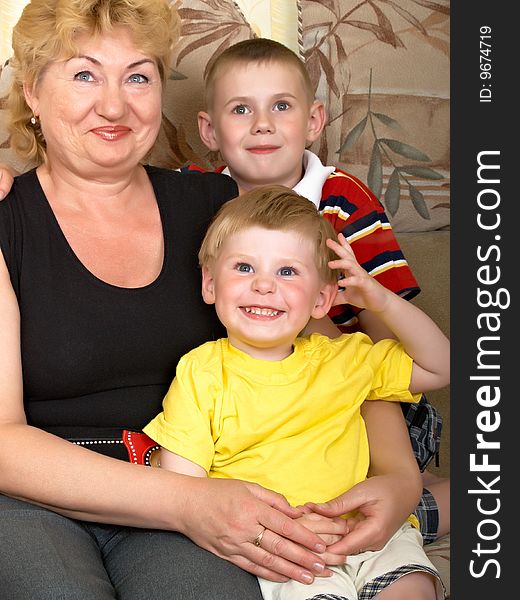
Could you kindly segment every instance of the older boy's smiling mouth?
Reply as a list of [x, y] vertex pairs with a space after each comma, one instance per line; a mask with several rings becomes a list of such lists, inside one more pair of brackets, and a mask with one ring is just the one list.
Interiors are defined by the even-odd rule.
[[268, 145], [258, 145], [260, 146], [256, 146], [248, 148], [247, 147], [247, 151], [254, 154], [270, 154], [278, 150], [280, 146]]

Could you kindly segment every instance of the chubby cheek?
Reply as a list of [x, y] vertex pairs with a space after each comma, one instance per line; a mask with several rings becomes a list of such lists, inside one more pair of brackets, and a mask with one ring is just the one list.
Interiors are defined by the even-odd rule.
[[228, 279], [224, 284], [218, 283], [215, 289], [216, 298], [223, 305], [227, 305], [231, 307], [241, 306], [244, 290], [245, 292], [243, 282], [238, 281], [238, 282]]
[[316, 292], [301, 288], [295, 289], [294, 288], [286, 293], [285, 298], [287, 305], [293, 309], [296, 318], [303, 320], [303, 324], [306, 324], [307, 320], [308, 320], [306, 315], [311, 314], [314, 308], [316, 299], [318, 295], [317, 290]]
[[160, 97], [154, 101], [141, 102], [135, 102], [132, 104], [133, 112], [137, 121], [143, 126], [143, 134], [147, 136], [153, 135], [155, 137], [158, 133], [161, 126], [162, 118], [162, 107]]
[[89, 111], [81, 102], [75, 103], [66, 102], [61, 99], [52, 103], [52, 107], [42, 107], [40, 118], [43, 136], [48, 140], [54, 139], [60, 144], [74, 144], [74, 140], [79, 138], [82, 130], [88, 130], [87, 119]]
[[219, 150], [223, 157], [228, 156], [232, 156], [239, 153], [239, 149], [243, 144], [243, 140], [248, 132], [247, 128], [233, 120], [226, 121], [224, 120], [216, 127], [215, 132], [218, 142]]

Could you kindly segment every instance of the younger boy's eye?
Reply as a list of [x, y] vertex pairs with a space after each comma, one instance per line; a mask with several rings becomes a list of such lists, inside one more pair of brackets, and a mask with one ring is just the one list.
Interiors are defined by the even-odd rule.
[[232, 112], [236, 114], [241, 114], [239, 115], [247, 114], [250, 112], [247, 106], [243, 105], [237, 105], [237, 106], [233, 108]]
[[238, 263], [235, 267], [237, 271], [246, 273], [250, 273], [254, 272], [253, 267], [250, 265], [246, 263]]
[[275, 104], [274, 109], [278, 111], [285, 111], [289, 109], [290, 107], [289, 103], [285, 101], [280, 101]]
[[287, 266], [280, 268], [278, 272], [280, 276], [284, 276], [285, 277], [295, 275], [296, 273], [295, 269], [291, 267]]
[[93, 78], [92, 74], [88, 71], [82, 71], [80, 72], [79, 72], [74, 75], [74, 79], [80, 81], [84, 82], [88, 82], [93, 80]]

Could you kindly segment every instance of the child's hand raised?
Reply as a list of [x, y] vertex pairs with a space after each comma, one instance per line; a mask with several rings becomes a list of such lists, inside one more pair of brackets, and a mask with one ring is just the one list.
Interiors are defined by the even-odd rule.
[[349, 304], [375, 312], [384, 311], [389, 299], [393, 294], [365, 271], [359, 264], [356, 259], [353, 251], [345, 237], [340, 233], [338, 237], [339, 243], [331, 239], [327, 240], [327, 244], [340, 258], [329, 262], [329, 267], [340, 271], [344, 276], [337, 281], [340, 288], [335, 298], [334, 305], [343, 304]]

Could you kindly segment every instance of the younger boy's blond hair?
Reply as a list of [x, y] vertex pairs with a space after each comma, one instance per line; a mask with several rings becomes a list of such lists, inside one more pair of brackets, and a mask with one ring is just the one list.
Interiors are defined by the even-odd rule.
[[328, 266], [329, 261], [338, 259], [336, 255], [326, 244], [327, 239], [337, 240], [336, 234], [331, 224], [322, 217], [311, 202], [285, 186], [277, 185], [269, 185], [255, 188], [225, 203], [216, 214], [209, 227], [202, 243], [198, 256], [200, 266], [210, 266], [218, 258], [224, 241], [229, 237], [251, 227], [259, 227], [271, 230], [298, 233], [304, 240], [309, 240], [315, 244], [315, 263], [323, 283], [335, 283], [339, 273]]
[[266, 38], [254, 38], [241, 41], [229, 47], [214, 60], [209, 67], [204, 80], [204, 98], [206, 109], [211, 109], [215, 83], [221, 73], [230, 69], [237, 65], [262, 64], [268, 64], [272, 63], [283, 64], [297, 71], [301, 76], [309, 105], [315, 100], [315, 91], [304, 63], [292, 50], [277, 41]]

